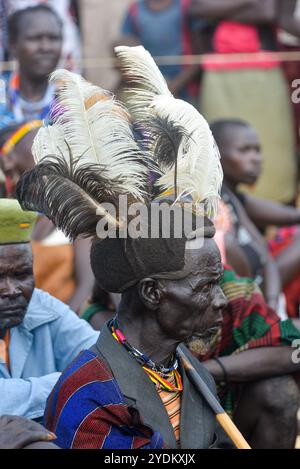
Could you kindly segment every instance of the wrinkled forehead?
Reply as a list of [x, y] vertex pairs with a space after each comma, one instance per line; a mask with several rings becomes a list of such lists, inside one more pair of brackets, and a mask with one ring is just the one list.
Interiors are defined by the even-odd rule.
[[200, 274], [206, 275], [210, 274], [214, 275], [218, 275], [222, 273], [222, 265], [220, 252], [214, 240], [206, 238], [200, 238], [191, 240], [186, 243], [184, 272], [185, 271], [191, 275], [195, 274], [202, 275]]
[[17, 244], [8, 244], [0, 245], [0, 272], [1, 268], [8, 265], [15, 266], [32, 264], [32, 249], [30, 243], [21, 243]]

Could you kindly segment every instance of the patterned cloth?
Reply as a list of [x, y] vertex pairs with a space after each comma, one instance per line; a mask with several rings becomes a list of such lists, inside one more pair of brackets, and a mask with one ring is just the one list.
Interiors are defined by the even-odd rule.
[[[180, 448], [180, 420], [181, 398], [181, 392], [179, 391], [172, 392], [163, 390], [160, 388], [157, 390], [162, 401], [169, 416], [170, 421], [174, 430], [176, 440], [178, 448]], [[174, 387], [176, 385], [174, 376], [171, 376], [169, 380]]]
[[4, 339], [0, 339], [0, 363], [5, 364], [8, 369], [9, 369], [9, 351], [8, 353], [9, 347], [9, 340], [10, 336], [9, 331], [8, 331], [5, 336]]
[[[56, 444], [62, 448], [109, 449], [162, 449], [163, 441], [160, 434], [143, 425], [136, 413], [131, 412], [117, 383], [107, 365], [92, 351], [86, 350], [77, 357], [65, 371], [50, 395], [48, 399], [44, 422], [46, 427], [57, 435]], [[64, 421], [68, 423], [67, 437], [60, 422]], [[81, 394], [84, 398], [79, 408], [77, 404]]]
[[[250, 349], [267, 346], [279, 346], [281, 345], [290, 346], [294, 339], [300, 339], [300, 332], [296, 329], [291, 320], [281, 321], [274, 310], [267, 305], [259, 288], [253, 280], [246, 278], [239, 278], [230, 267], [225, 266], [224, 276], [221, 282], [222, 288], [228, 300], [228, 305], [223, 314], [223, 325], [221, 334], [218, 341], [215, 346], [202, 360], [202, 361], [216, 357], [226, 356], [236, 354], [245, 350]], [[231, 384], [228, 389], [219, 389], [219, 396], [224, 407], [227, 412], [232, 413], [236, 405], [238, 388]]]
[[[274, 238], [268, 242], [269, 249], [272, 255], [276, 258], [282, 251], [293, 243], [298, 232], [298, 226], [290, 226], [288, 227], [282, 227], [277, 229], [276, 234]], [[294, 318], [299, 318], [300, 308], [300, 273], [298, 273], [283, 289], [285, 295], [287, 308], [287, 312], [289, 317]]]

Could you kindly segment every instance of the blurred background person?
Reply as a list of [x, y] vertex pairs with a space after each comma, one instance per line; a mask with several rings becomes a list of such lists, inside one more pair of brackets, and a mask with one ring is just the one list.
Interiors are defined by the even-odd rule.
[[7, 0], [8, 4], [8, 12], [11, 14], [19, 10], [38, 5], [47, 5], [57, 12], [63, 23], [63, 42], [61, 54], [60, 67], [79, 72], [80, 71], [81, 49], [81, 43], [79, 25], [79, 4], [78, 0]]
[[[94, 278], [90, 266], [89, 254], [90, 250], [90, 239], [78, 239], [73, 243], [60, 231], [56, 229], [52, 222], [40, 214], [32, 235], [32, 247], [34, 259], [34, 271], [36, 286], [69, 305], [73, 311], [78, 313], [87, 300], [92, 290]], [[19, 124], [5, 129], [0, 132], [0, 166], [5, 176], [5, 180], [7, 196], [14, 198], [17, 182], [22, 174], [34, 166], [34, 162], [31, 150], [33, 140], [42, 123], [41, 121], [32, 121], [27, 123]]]
[[223, 0], [192, 0], [191, 15], [206, 21], [199, 32], [197, 52], [216, 54], [245, 53], [264, 53], [259, 61], [257, 57], [240, 60], [228, 60], [214, 61], [213, 55], [203, 62], [204, 73], [200, 93], [200, 107], [205, 117], [210, 121], [226, 118], [240, 118], [246, 120], [257, 130], [264, 152], [264, 165], [262, 174], [253, 192], [260, 197], [286, 203], [294, 202], [296, 195], [297, 168], [295, 140], [291, 99], [280, 61], [270, 57], [267, 52], [278, 51], [276, 32], [278, 26], [291, 29], [286, 18], [293, 18], [296, 1], [256, 0], [238, 0], [223, 2]]
[[17, 70], [5, 77], [7, 82], [6, 95], [6, 101], [0, 104], [0, 129], [14, 122], [23, 122], [24, 120], [43, 119], [47, 118], [54, 99], [55, 90], [53, 85], [48, 83], [48, 77], [55, 70], [60, 57], [62, 45], [62, 23], [56, 12], [46, 5], [40, 5], [17, 11], [9, 17], [8, 24], [10, 53], [17, 59]]
[[[141, 44], [150, 52], [153, 57], [164, 57], [169, 56], [180, 57], [184, 55], [191, 55], [193, 48], [193, 33], [192, 24], [188, 14], [191, 0], [135, 0], [129, 7], [124, 19], [122, 26], [122, 36], [118, 42], [120, 44], [127, 43], [128, 39], [135, 40], [137, 45]], [[196, 104], [196, 100], [200, 73], [200, 69], [198, 65], [189, 66], [176, 64], [170, 65], [160, 65], [160, 69], [168, 83], [170, 91], [175, 95], [192, 103]]]

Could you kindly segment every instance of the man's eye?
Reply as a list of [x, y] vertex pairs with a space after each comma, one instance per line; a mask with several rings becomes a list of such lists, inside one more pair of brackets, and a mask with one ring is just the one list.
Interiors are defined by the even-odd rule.
[[20, 277], [25, 277], [29, 275], [29, 272], [17, 272], [19, 273], [15, 273], [15, 277], [22, 278]]
[[212, 287], [212, 284], [208, 284], [204, 286], [203, 286], [201, 290], [202, 292], [206, 293], [210, 291]]

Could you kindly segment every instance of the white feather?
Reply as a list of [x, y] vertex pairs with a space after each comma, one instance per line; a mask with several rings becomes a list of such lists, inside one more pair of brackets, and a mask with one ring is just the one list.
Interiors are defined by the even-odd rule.
[[32, 153], [36, 164], [40, 163], [42, 160], [46, 161], [53, 160], [59, 158], [67, 159], [67, 161], [69, 166], [69, 160], [68, 149], [65, 142], [63, 134], [61, 130], [57, 125], [53, 125], [40, 128], [34, 139], [32, 147]]
[[[183, 142], [179, 150], [177, 162], [177, 194], [190, 194], [196, 204], [206, 201], [206, 209], [210, 216], [215, 216], [223, 179], [223, 175], [219, 152], [208, 124], [202, 115], [191, 105], [181, 100], [175, 99], [168, 89], [166, 82], [150, 54], [141, 45], [139, 47], [119, 47], [114, 50], [121, 61], [122, 68], [127, 81], [138, 81], [142, 87], [130, 91], [134, 95], [129, 101], [130, 108], [137, 119], [145, 123], [155, 114], [160, 117], [183, 127], [190, 137], [187, 142]], [[175, 166], [170, 169], [161, 168], [165, 174], [157, 180], [157, 185], [164, 190], [174, 190]]]
[[[171, 92], [169, 91], [167, 83], [151, 55], [143, 46], [131, 47], [123, 46], [115, 47], [115, 53], [121, 62], [122, 70], [127, 80], [139, 86], [137, 87], [130, 87], [128, 102], [127, 104], [134, 116], [140, 117], [140, 113], [144, 114], [155, 96], [160, 95], [172, 96]], [[131, 97], [132, 91], [134, 95]]]
[[[220, 161], [220, 155], [211, 131], [207, 122], [201, 114], [191, 105], [184, 101], [163, 96], [154, 99], [152, 106], [153, 111], [163, 118], [179, 123], [186, 129], [189, 136], [188, 141], [184, 143], [185, 150], [179, 152], [178, 158], [177, 175], [177, 188], [178, 194], [189, 194], [193, 197], [194, 202], [198, 204], [206, 201], [206, 206], [208, 213], [212, 216], [216, 215], [217, 203], [222, 185], [223, 177], [223, 173]], [[161, 186], [164, 190], [174, 188], [175, 167], [167, 172], [157, 181], [157, 185]]]
[[137, 159], [143, 160], [143, 155], [133, 136], [129, 121], [129, 115], [122, 105], [115, 101], [112, 94], [87, 82], [80, 76], [65, 70], [56, 70], [51, 77], [51, 82], [55, 82], [58, 86], [57, 97], [58, 102], [53, 113], [54, 125], [41, 133], [34, 146], [35, 158], [37, 162], [47, 154], [52, 154], [60, 141], [65, 140], [62, 153], [65, 160], [69, 163], [69, 147], [77, 170], [88, 163], [95, 165], [106, 178], [119, 181], [118, 190], [122, 193], [129, 193], [140, 199], [143, 199], [143, 190], [147, 177], [147, 167], [140, 163]]

